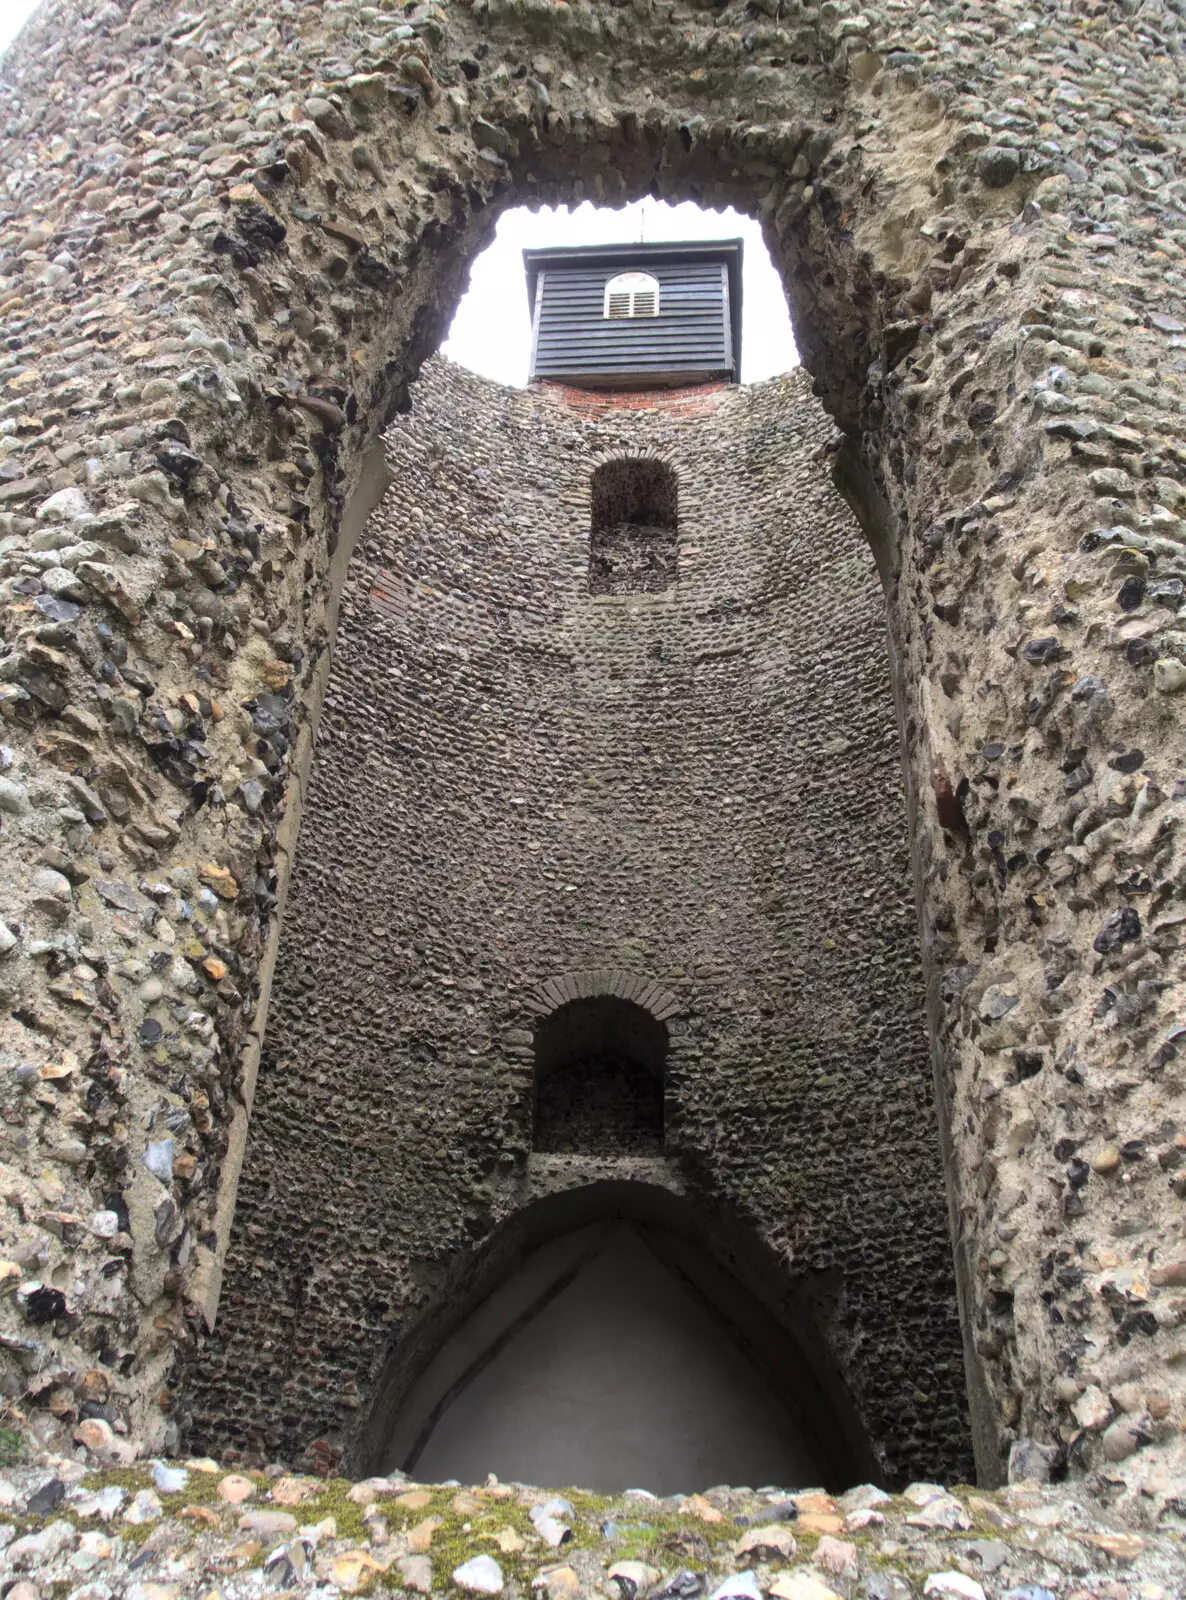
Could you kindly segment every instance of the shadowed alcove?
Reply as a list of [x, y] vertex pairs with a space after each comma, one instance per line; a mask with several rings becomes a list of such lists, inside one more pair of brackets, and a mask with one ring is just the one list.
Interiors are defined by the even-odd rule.
[[[683, 1483], [958, 1475], [968, 1452], [942, 1179], [928, 1108], [926, 1048], [882, 595], [858, 529], [829, 486], [823, 462], [834, 435], [803, 375], [716, 390], [656, 412], [542, 387], [523, 396], [439, 361], [426, 367], [386, 440], [389, 492], [344, 576], [342, 605], [278, 978], [222, 1324], [189, 1395], [197, 1437], [255, 1460], [269, 1451], [360, 1467], [417, 1460], [418, 1474], [482, 1475], [477, 1461], [447, 1455], [451, 1434], [510, 1448], [494, 1402], [523, 1419], [543, 1377], [530, 1343], [544, 1332], [565, 1407], [649, 1369], [655, 1406], [675, 1347], [722, 1381], [685, 1383], [685, 1408], [717, 1407], [744, 1456], [689, 1465]], [[549, 1186], [610, 1172], [669, 1181], [708, 1213], [727, 1208], [751, 1243], [731, 1253], [717, 1234], [602, 1207], [564, 1227], [581, 1270], [478, 1369], [504, 1331], [464, 1338], [458, 1369], [429, 1381], [405, 1417], [412, 1386], [481, 1302], [503, 1286], [515, 1320], [535, 1302], [517, 1279], [530, 1248], [481, 1254], [509, 1217]], [[603, 950], [629, 970], [679, 975], [670, 1070], [664, 1026], [621, 996], [561, 1005], [543, 1018], [525, 1001], [551, 965], [578, 971]], [[446, 274], [409, 347], [408, 380], [435, 339], [476, 226], [430, 259]], [[660, 1230], [688, 1239], [727, 1275], [698, 1297], [666, 1263]], [[765, 1311], [784, 1342], [777, 1360], [703, 1356], [714, 1341], [752, 1346]], [[556, 1457], [485, 1470], [592, 1482], [601, 1447], [569, 1470]], [[671, 1460], [688, 1452], [660, 1415], [623, 1390], [619, 1416], [645, 1415]], [[803, 752], [833, 745], [859, 750], [860, 803], [843, 762], [811, 766]], [[361, 899], [338, 904], [364, 839], [377, 868]], [[626, 541], [598, 592], [592, 532]], [[569, 1423], [525, 1430], [542, 1451], [583, 1430]], [[625, 559], [658, 530], [671, 563]], [[771, 1418], [785, 1410], [769, 1449], [738, 1417]], [[822, 960], [803, 930], [829, 922]], [[647, 588], [664, 591], [660, 602], [612, 603]], [[332, 951], [334, 984], [321, 978], [320, 952]], [[638, 1470], [663, 1482], [653, 1455]], [[738, 1271], [747, 1248], [761, 1270]]]
[[590, 592], [598, 595], [663, 591], [677, 580], [677, 479], [671, 468], [662, 461], [621, 459], [604, 463], [593, 472], [591, 485]]
[[534, 1149], [541, 1153], [575, 1153], [604, 1156], [658, 1154], [663, 1147], [664, 1069], [667, 1051], [667, 1029], [643, 1007], [612, 995], [571, 1001], [540, 1020], [535, 1031], [535, 1078]]
[[387, 1471], [399, 1467], [427, 1481], [480, 1481], [491, 1471], [501, 1479], [544, 1484], [579, 1484], [607, 1493], [638, 1485], [661, 1495], [723, 1482], [843, 1485], [877, 1470], [839, 1376], [821, 1359], [813, 1292], [805, 1279], [770, 1301], [771, 1274], [756, 1250], [722, 1219], [707, 1219], [678, 1195], [638, 1182], [604, 1181], [541, 1199], [511, 1221], [451, 1284], [393, 1357], [365, 1433], [366, 1461]]

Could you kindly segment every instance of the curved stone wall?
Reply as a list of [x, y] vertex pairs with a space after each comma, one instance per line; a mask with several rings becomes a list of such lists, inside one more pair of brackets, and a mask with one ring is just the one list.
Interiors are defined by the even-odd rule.
[[[220, 1317], [189, 1391], [201, 1448], [293, 1456], [317, 1438], [348, 1445], [384, 1359], [449, 1269], [530, 1196], [533, 992], [554, 972], [611, 965], [664, 986], [679, 1006], [667, 1072], [666, 1157], [707, 1211], [732, 1208], [763, 1243], [786, 1296], [803, 1284], [886, 1476], [957, 1477], [971, 1472], [943, 1177], [935, 1124], [882, 593], [866, 542], [827, 480], [823, 449], [832, 434], [802, 372], [749, 389], [603, 398], [548, 388], [508, 392], [439, 360], [424, 370], [413, 414], [387, 436], [393, 486], [364, 534], [347, 578], [338, 648], [314, 764]], [[679, 580], [664, 593], [590, 593], [590, 488], [599, 461], [660, 455], [679, 478]], [[554, 1183], [580, 1182], [582, 1161], [553, 1158]]]

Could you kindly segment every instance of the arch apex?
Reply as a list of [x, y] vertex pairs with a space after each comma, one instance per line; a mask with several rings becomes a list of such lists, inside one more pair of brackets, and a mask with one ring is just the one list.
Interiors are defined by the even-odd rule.
[[527, 997], [526, 1006], [534, 1023], [566, 1004], [578, 999], [618, 998], [637, 1005], [651, 1014], [656, 1020], [664, 1023], [681, 1015], [683, 1007], [676, 996], [648, 974], [627, 969], [607, 968], [578, 969], [555, 975], [543, 981]]

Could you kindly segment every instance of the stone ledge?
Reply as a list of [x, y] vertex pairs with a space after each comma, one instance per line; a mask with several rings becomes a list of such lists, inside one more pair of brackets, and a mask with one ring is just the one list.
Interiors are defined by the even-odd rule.
[[[227, 1473], [213, 1461], [146, 1462], [119, 1469], [89, 1469], [75, 1460], [51, 1458], [0, 1478], [0, 1581], [11, 1600], [67, 1597], [71, 1600], [233, 1600], [270, 1592], [328, 1597], [365, 1592], [454, 1596], [472, 1593], [570, 1600], [912, 1600], [1171, 1600], [1186, 1585], [1186, 1548], [1179, 1528], [1135, 1532], [1077, 1487], [1019, 1483], [996, 1493], [918, 1483], [894, 1497], [869, 1484], [833, 1498], [822, 1490], [716, 1489], [661, 1499], [637, 1489], [611, 1496], [570, 1489], [562, 1494], [489, 1479], [478, 1488], [413, 1483], [399, 1473], [357, 1482], [298, 1475], [276, 1465], [263, 1473]], [[101, 1423], [83, 1423], [98, 1453], [130, 1448]]]

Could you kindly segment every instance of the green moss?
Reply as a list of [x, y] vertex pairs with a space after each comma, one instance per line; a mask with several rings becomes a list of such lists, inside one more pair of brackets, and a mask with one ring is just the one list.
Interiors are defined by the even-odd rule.
[[[540, 1541], [526, 1508], [513, 1496], [503, 1500], [482, 1500], [480, 1510], [472, 1513], [460, 1513], [451, 1509], [450, 1502], [458, 1490], [447, 1490], [434, 1497], [433, 1507], [416, 1516], [440, 1516], [442, 1525], [434, 1535], [430, 1551], [434, 1588], [444, 1588], [450, 1586], [452, 1571], [476, 1554], [489, 1554], [497, 1561], [506, 1581], [520, 1587], [529, 1587], [531, 1578], [539, 1564]], [[498, 1548], [498, 1535], [505, 1528], [510, 1528], [524, 1541], [525, 1549], [516, 1553], [507, 1553]]]
[[[335, 1518], [338, 1538], [360, 1542], [366, 1540], [367, 1532], [362, 1513], [363, 1507], [349, 1499], [349, 1492], [353, 1485], [348, 1479], [326, 1480], [325, 1486], [309, 1499], [292, 1508], [301, 1524], [314, 1524], [328, 1517]], [[264, 1479], [263, 1483], [270, 1489], [271, 1481]]]
[[[405, 1533], [429, 1517], [438, 1521], [428, 1553], [435, 1593], [457, 1595], [451, 1573], [474, 1555], [486, 1553], [498, 1562], [511, 1600], [531, 1595], [531, 1583], [541, 1570], [588, 1551], [605, 1566], [624, 1560], [637, 1560], [664, 1571], [732, 1567], [732, 1549], [743, 1532], [730, 1516], [711, 1523], [661, 1504], [576, 1490], [560, 1491], [573, 1507], [572, 1538], [556, 1550], [542, 1540], [517, 1492], [499, 1498], [490, 1490], [424, 1486], [424, 1504], [400, 1505], [401, 1493], [375, 1496], [375, 1504], [393, 1533]], [[245, 1510], [269, 1508], [273, 1481], [260, 1474], [244, 1473], [256, 1487], [254, 1498], [238, 1507], [222, 1501], [217, 1490], [225, 1474], [190, 1470], [183, 1492], [160, 1497], [165, 1516], [176, 1517], [189, 1506], [208, 1506], [219, 1511], [220, 1531], [226, 1550], [251, 1535], [238, 1535], [237, 1522]], [[366, 1546], [369, 1534], [363, 1515], [366, 1506], [350, 1498], [353, 1483], [341, 1478], [315, 1484], [309, 1497], [290, 1509], [302, 1525], [333, 1519], [342, 1545]], [[61, 1504], [49, 1515], [70, 1521], [81, 1531], [100, 1530], [138, 1549], [160, 1525], [159, 1520], [129, 1525], [119, 1515], [110, 1523], [78, 1516], [68, 1504]], [[152, 1486], [151, 1463], [138, 1463], [135, 1467], [94, 1472], [85, 1479], [88, 1490], [118, 1486], [130, 1498]], [[820, 1536], [792, 1526], [799, 1548], [798, 1561], [813, 1559]], [[399, 1587], [398, 1566], [386, 1574], [377, 1573], [362, 1592], [382, 1593]], [[864, 1559], [881, 1568], [872, 1534], [855, 1537]], [[499, 1546], [499, 1535], [510, 1528], [523, 1543], [521, 1551], [507, 1552]], [[46, 1517], [15, 1518], [18, 1532], [33, 1531], [45, 1525]], [[259, 1554], [239, 1571], [259, 1567], [271, 1541], [261, 1538]], [[888, 1564], [899, 1569], [910, 1564], [912, 1552], [904, 1549]], [[477, 1502], [473, 1511], [453, 1509], [461, 1493]], [[600, 1529], [608, 1520], [616, 1524], [616, 1538], [607, 1542]], [[982, 1515], [974, 1517], [978, 1529], [1000, 1537]], [[201, 1523], [181, 1523], [191, 1537], [205, 1531]], [[947, 1543], [964, 1537], [934, 1531], [931, 1538]], [[914, 1508], [899, 1499], [896, 1509], [909, 1514]], [[46, 1600], [64, 1600], [55, 1593]]]
[[[117, 1537], [126, 1544], [137, 1547], [143, 1544], [159, 1524], [160, 1519], [140, 1524], [127, 1524], [122, 1521], [119, 1514], [108, 1523], [99, 1517], [83, 1517], [73, 1513], [70, 1507], [60, 1506], [54, 1509], [53, 1520], [61, 1519], [70, 1522], [79, 1533], [100, 1532], [111, 1538]], [[50, 1519], [39, 1518], [37, 1522], [39, 1529]]]
[[[727, 1559], [741, 1531], [729, 1518], [719, 1523], [707, 1523], [696, 1517], [645, 1503], [631, 1503], [574, 1492], [568, 1496], [577, 1514], [573, 1548], [599, 1550], [610, 1563], [622, 1560], [639, 1560], [663, 1570]], [[613, 1520], [620, 1530], [613, 1542], [607, 1544], [599, 1531], [604, 1521]]]
[[0, 1468], [14, 1467], [24, 1460], [24, 1440], [19, 1429], [11, 1427], [0, 1427]]

